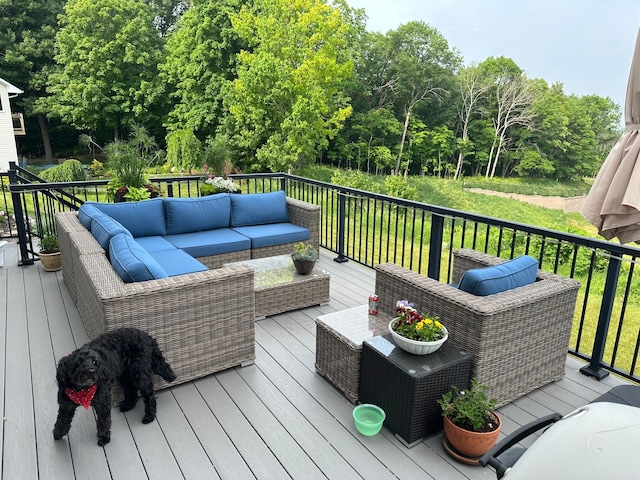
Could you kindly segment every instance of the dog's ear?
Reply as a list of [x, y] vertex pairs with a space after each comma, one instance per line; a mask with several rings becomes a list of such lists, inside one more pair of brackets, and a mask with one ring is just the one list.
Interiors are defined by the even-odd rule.
[[56, 380], [59, 385], [65, 385], [69, 384], [69, 376], [71, 368], [71, 359], [70, 355], [68, 355], [59, 360], [56, 372]]

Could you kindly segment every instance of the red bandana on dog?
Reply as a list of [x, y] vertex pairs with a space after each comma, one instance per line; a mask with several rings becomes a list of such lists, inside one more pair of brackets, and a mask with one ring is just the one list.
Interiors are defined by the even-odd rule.
[[70, 388], [66, 388], [65, 392], [69, 399], [78, 405], [82, 406], [86, 409], [88, 409], [95, 394], [97, 388], [97, 384], [95, 384], [90, 387], [86, 389], [77, 391]]

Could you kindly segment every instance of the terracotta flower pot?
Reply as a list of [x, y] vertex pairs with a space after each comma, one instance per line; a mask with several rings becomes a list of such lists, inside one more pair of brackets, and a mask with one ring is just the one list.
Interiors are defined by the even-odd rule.
[[497, 420], [498, 426], [494, 431], [488, 432], [475, 432], [464, 429], [456, 425], [446, 416], [443, 417], [444, 433], [448, 442], [457, 452], [466, 457], [471, 458], [476, 458], [480, 457], [490, 450], [496, 443], [499, 436], [501, 425], [500, 417], [495, 412], [494, 415]]
[[60, 252], [55, 252], [57, 253], [52, 253], [48, 254], [44, 253], [39, 253], [40, 260], [43, 267], [45, 271], [56, 271], [61, 269], [61, 261]]

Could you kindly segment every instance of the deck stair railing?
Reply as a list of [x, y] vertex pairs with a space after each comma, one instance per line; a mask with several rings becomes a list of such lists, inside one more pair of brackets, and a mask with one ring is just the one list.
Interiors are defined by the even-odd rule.
[[[284, 189], [288, 196], [319, 205], [321, 209], [320, 245], [336, 254], [336, 262], [353, 261], [371, 267], [382, 262], [392, 262], [444, 282], [451, 281], [453, 251], [458, 248], [471, 248], [508, 259], [525, 253], [537, 257], [541, 269], [577, 279], [581, 282], [569, 353], [590, 362], [582, 372], [600, 379], [611, 372], [640, 383], [640, 372], [637, 363], [640, 346], [640, 276], [636, 273], [640, 249], [601, 240], [383, 195], [286, 174], [243, 174], [230, 176], [242, 186], [242, 192], [265, 192]], [[10, 185], [11, 193], [22, 207], [24, 217], [19, 223], [32, 233], [20, 238], [22, 265], [32, 263], [37, 257], [31, 243], [56, 211], [76, 209], [84, 200], [104, 201], [106, 180], [49, 184], [43, 183], [30, 184], [23, 177]], [[168, 197], [197, 197], [202, 178], [197, 176], [151, 178]], [[531, 358], [531, 366], [535, 369], [536, 359]]]

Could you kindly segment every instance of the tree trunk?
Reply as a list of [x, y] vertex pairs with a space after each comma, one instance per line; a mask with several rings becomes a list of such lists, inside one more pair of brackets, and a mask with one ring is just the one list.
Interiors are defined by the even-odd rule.
[[405, 141], [411, 114], [411, 110], [407, 109], [403, 131], [401, 141], [400, 150], [397, 158], [395, 171], [394, 172], [395, 175], [398, 175], [400, 170], [400, 165], [403, 149], [404, 143]]
[[53, 163], [53, 156], [47, 124], [45, 116], [42, 114], [38, 114], [37, 117], [42, 139], [45, 152], [45, 159], [48, 164]]

